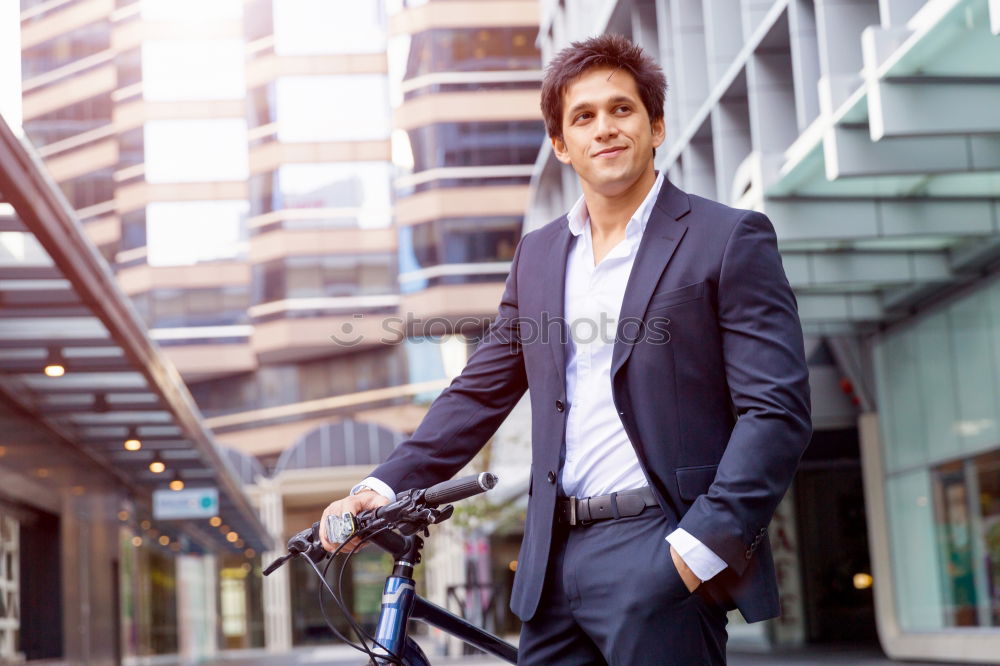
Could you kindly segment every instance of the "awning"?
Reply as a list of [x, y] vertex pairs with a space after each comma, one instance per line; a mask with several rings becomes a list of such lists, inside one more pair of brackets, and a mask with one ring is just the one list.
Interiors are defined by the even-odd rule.
[[819, 117], [786, 152], [778, 177], [757, 197], [747, 197], [746, 206], [762, 207], [775, 224], [785, 267], [798, 298], [804, 328], [811, 334], [855, 333], [899, 320], [927, 301], [976, 279], [1000, 257], [1000, 2], [983, 0], [935, 0], [927, 3], [901, 28], [868, 27], [862, 38], [864, 65], [855, 84], [837, 82], [845, 92], [841, 103], [829, 92]]
[[[149, 506], [151, 495], [179, 478], [187, 489], [218, 488], [219, 520], [197, 519], [172, 522], [170, 528], [186, 536], [183, 542], [198, 551], [253, 550], [260, 552], [271, 546], [270, 538], [221, 452], [179, 374], [155, 344], [126, 295], [120, 289], [111, 270], [84, 232], [72, 209], [31, 148], [0, 117], [0, 396], [114, 475], [140, 501]], [[61, 365], [66, 372], [60, 376], [47, 376], [46, 365]], [[149, 468], [155, 457], [163, 462], [166, 470], [157, 474]], [[140, 450], [126, 450], [124, 442], [138, 438]]]

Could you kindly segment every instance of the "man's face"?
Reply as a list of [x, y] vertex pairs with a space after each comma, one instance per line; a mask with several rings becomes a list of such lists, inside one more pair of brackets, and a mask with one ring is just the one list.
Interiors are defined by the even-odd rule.
[[562, 139], [552, 138], [555, 155], [561, 162], [571, 165], [587, 186], [608, 197], [619, 194], [635, 184], [645, 171], [652, 169], [653, 149], [663, 142], [665, 136], [663, 118], [651, 122], [632, 75], [624, 70], [609, 67], [587, 70], [567, 86], [563, 96]]

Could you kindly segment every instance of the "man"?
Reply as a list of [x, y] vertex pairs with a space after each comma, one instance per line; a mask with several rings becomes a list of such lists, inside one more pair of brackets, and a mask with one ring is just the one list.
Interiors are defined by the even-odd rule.
[[[681, 191], [653, 169], [654, 151], [664, 140], [663, 105], [666, 83], [659, 67], [637, 47], [622, 37], [603, 36], [570, 45], [549, 64], [542, 89], [542, 108], [555, 156], [576, 171], [584, 194], [568, 214], [525, 236], [517, 247], [496, 320], [463, 371], [437, 399], [414, 434], [345, 499], [329, 505], [323, 516], [385, 505], [397, 490], [430, 485], [456, 474], [485, 443], [528, 387], [532, 406], [532, 459], [527, 520], [510, 604], [522, 621], [520, 664], [725, 664], [725, 611], [737, 607], [751, 623], [779, 614], [777, 589], [766, 529], [811, 435], [807, 372], [794, 297], [782, 269], [773, 229], [764, 214], [733, 209]], [[591, 334], [611, 317], [611, 339]]]

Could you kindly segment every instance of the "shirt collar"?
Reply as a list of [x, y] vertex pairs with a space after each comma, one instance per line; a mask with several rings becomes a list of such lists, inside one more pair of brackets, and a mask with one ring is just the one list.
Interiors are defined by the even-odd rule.
[[[644, 231], [649, 219], [654, 204], [664, 181], [664, 172], [660, 171], [653, 185], [645, 198], [633, 214], [626, 226], [626, 237], [641, 235]], [[568, 227], [573, 236], [578, 236], [583, 232], [590, 220], [584, 197], [581, 195], [571, 208], [567, 214]]]

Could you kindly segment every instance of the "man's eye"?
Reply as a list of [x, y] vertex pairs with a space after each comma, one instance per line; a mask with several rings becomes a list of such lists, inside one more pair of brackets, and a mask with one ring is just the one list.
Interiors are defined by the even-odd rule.
[[578, 121], [589, 119], [589, 118], [591, 114], [587, 113], [582, 113], [578, 115], [574, 118], [574, 122], [580, 122]]
[[616, 111], [621, 112], [628, 112], [631, 110], [629, 106], [625, 105], [622, 105], [618, 107], [617, 106]]

